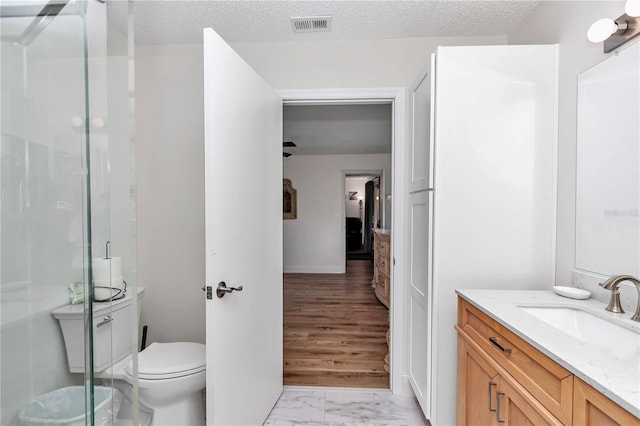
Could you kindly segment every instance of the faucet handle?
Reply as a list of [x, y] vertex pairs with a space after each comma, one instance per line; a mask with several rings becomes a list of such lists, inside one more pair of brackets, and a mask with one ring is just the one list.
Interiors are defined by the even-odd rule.
[[611, 290], [611, 296], [610, 301], [608, 305], [605, 309], [607, 311], [615, 313], [623, 313], [625, 312], [622, 307], [621, 305], [620, 298], [620, 294], [619, 290], [615, 289]]

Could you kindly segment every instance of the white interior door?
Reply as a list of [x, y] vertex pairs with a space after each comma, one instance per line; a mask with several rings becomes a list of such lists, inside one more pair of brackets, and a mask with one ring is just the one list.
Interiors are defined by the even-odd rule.
[[410, 266], [409, 271], [409, 381], [426, 417], [431, 419], [431, 406], [429, 393], [431, 377], [431, 318], [432, 282], [431, 259], [432, 237], [433, 169], [432, 165], [433, 155], [433, 111], [432, 104], [434, 80], [431, 73], [434, 68], [435, 55], [432, 55], [431, 62], [427, 63], [417, 78], [412, 88], [413, 131], [410, 157], [412, 162], [409, 200], [410, 204], [409, 233], [410, 242], [409, 255]]
[[[206, 302], [207, 388], [207, 425], [258, 425], [263, 423], [282, 391], [282, 100], [264, 80], [247, 64], [211, 29], [204, 29], [205, 187], [206, 211], [206, 285], [212, 287], [212, 298]], [[242, 287], [242, 291], [229, 292], [222, 298], [217, 297], [216, 288], [221, 281], [229, 287]]]

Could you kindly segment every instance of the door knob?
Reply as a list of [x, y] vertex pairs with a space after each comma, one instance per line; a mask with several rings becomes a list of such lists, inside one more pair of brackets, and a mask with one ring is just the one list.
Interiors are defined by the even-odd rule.
[[227, 287], [226, 283], [222, 281], [218, 283], [218, 286], [216, 290], [216, 294], [218, 298], [222, 298], [225, 294], [230, 293], [234, 291], [242, 291], [244, 287], [240, 286], [236, 288], [237, 287]]

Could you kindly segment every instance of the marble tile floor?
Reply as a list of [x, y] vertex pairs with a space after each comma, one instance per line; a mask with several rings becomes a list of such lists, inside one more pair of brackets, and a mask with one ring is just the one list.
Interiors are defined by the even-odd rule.
[[416, 426], [426, 426], [430, 424], [424, 417], [417, 402], [414, 397], [393, 395], [390, 391], [376, 390], [344, 390], [333, 388], [329, 390], [319, 390], [315, 388], [311, 390], [290, 389], [286, 388], [264, 424], [270, 426], [318, 426], [322, 425], [331, 426], [385, 426], [389, 425]]

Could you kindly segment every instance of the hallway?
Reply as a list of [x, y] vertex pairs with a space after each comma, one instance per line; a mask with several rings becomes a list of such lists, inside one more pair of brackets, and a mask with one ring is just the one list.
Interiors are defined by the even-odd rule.
[[348, 261], [346, 274], [284, 274], [284, 385], [293, 385], [378, 388], [389, 388], [389, 375], [384, 370], [384, 357], [387, 352], [386, 335], [389, 324], [389, 311], [377, 300], [371, 287], [373, 265], [369, 260]]

